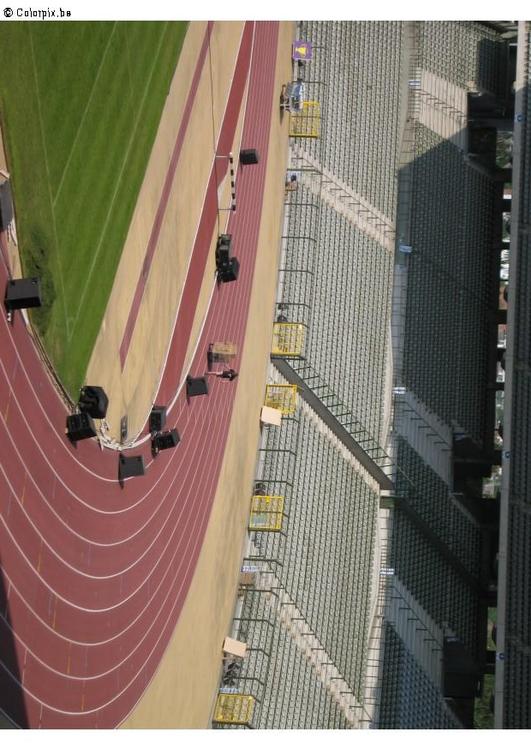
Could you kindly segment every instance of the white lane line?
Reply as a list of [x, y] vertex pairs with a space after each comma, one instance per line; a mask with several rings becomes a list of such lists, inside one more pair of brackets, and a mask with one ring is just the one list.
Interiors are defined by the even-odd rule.
[[[4, 663], [0, 662], [0, 666], [9, 674], [14, 683], [18, 685], [26, 694], [30, 696], [37, 702], [46, 708], [54, 712], [62, 715], [79, 716], [91, 714], [103, 709], [111, 705], [124, 694], [143, 672], [146, 664], [150, 659], [163, 637], [164, 632], [167, 626], [174, 617], [174, 607], [167, 617], [158, 637], [153, 647], [146, 657], [143, 664], [124, 687], [107, 702], [87, 711], [68, 711], [58, 708], [46, 703], [36, 696], [33, 692], [28, 690], [12, 672], [8, 669]], [[167, 602], [171, 592], [173, 600], [178, 599], [183, 587], [183, 582], [185, 581], [190, 570], [190, 561], [193, 555], [189, 555], [186, 559], [188, 560], [188, 564], [184, 573], [181, 577], [181, 584], [177, 592], [173, 594], [171, 586], [169, 589], [163, 603]], [[195, 542], [194, 547], [194, 551], [197, 546], [197, 534], [190, 533], [187, 540]], [[153, 677], [155, 674], [160, 660], [158, 660], [153, 671]], [[167, 638], [167, 644], [169, 645], [171, 638], [171, 634]], [[197, 515], [193, 531], [196, 531], [197, 521]], [[95, 678], [85, 677], [80, 680], [89, 680]], [[69, 675], [69, 679], [80, 679]], [[205, 512], [203, 512], [201, 522], [205, 517]], [[149, 629], [142, 640], [150, 633]], [[142, 689], [141, 694], [144, 694], [145, 689]], [[177, 573], [173, 580], [177, 580]]]
[[[52, 672], [72, 680], [83, 681], [95, 680], [112, 673], [119, 669], [139, 648], [155, 626], [160, 630], [160, 624], [151, 619], [151, 626], [147, 628], [143, 636], [123, 660], [107, 671], [97, 675], [85, 676], [66, 675], [45, 663], [27, 647], [23, 640], [14, 632], [6, 619], [2, 617], [6, 622], [19, 642], [23, 644], [36, 660]], [[60, 637], [64, 642], [89, 647], [106, 644], [111, 642], [124, 633], [148, 610], [156, 594], [161, 587], [164, 580], [165, 575], [154, 592], [150, 600], [134, 620], [130, 621], [126, 629], [107, 640], [99, 643], [90, 643], [74, 641], [70, 638], [66, 638], [51, 628], [39, 615], [35, 616], [49, 631]], [[190, 569], [193, 554], [184, 554], [180, 551], [178, 559], [187, 561], [187, 566], [180, 577], [181, 583], [177, 592], [173, 592], [173, 587], [179, 577], [180, 565], [176, 570], [162, 602], [159, 606], [160, 611], [170, 598], [170, 595], [174, 602], [178, 599]], [[203, 527], [205, 518], [209, 511], [210, 505], [206, 504], [201, 515], [198, 512], [195, 516], [192, 532], [196, 532], [198, 525]], [[186, 535], [187, 543], [184, 553], [188, 551], [191, 542], [194, 546], [190, 552], [194, 552], [198, 545], [198, 533], [190, 533]], [[161, 629], [163, 631], [174, 616], [175, 607], [172, 607]], [[17, 591], [21, 600], [32, 613], [33, 611], [25, 599], [21, 596], [15, 586], [10, 582], [11, 586]], [[162, 636], [162, 631], [148, 657], [149, 658], [157, 646]], [[124, 691], [141, 672], [146, 662], [124, 689]], [[122, 694], [120, 693], [104, 705], [109, 705]], [[47, 706], [61, 713], [72, 713]], [[41, 702], [36, 696], [25, 688], [26, 692]], [[222, 423], [222, 412], [218, 416], [218, 422]], [[211, 494], [212, 488], [208, 486], [206, 494]], [[176, 548], [172, 561], [177, 557], [178, 552]], [[15, 679], [16, 679], [2, 663], [5, 670]], [[167, 572], [171, 569], [171, 564], [165, 567]], [[80, 714], [91, 712], [73, 712]]]
[[[166, 530], [168, 518], [172, 517], [180, 496], [177, 491], [165, 516], [165, 521], [158, 527], [158, 531], [147, 547], [144, 547], [142, 553], [126, 567], [109, 575], [93, 575], [77, 568], [62, 557], [49, 543], [30, 517], [25, 506], [19, 503], [19, 507], [38, 537], [56, 559], [62, 564], [80, 576], [93, 580], [110, 580], [127, 573], [140, 563], [158, 541], [162, 533]], [[132, 535], [113, 542], [107, 543], [94, 541], [84, 537], [67, 525], [60, 516], [50, 504], [23, 463], [28, 478], [45, 504], [62, 524], [67, 531], [82, 541], [94, 547], [107, 548], [118, 547], [130, 542], [148, 526], [164, 504], [170, 493], [175, 488], [176, 480], [174, 475], [173, 480], [161, 496], [160, 501], [151, 514], [139, 528]], [[2, 464], [0, 464], [0, 470], [13, 497], [18, 501], [18, 496]], [[177, 523], [182, 519], [183, 508], [177, 517]], [[166, 551], [168, 543], [160, 553], [162, 554]], [[2, 415], [2, 422], [5, 423]]]
[[[47, 412], [44, 408], [42, 401], [37, 395], [33, 387], [32, 381], [27, 372], [23, 362], [13, 340], [13, 336], [8, 323], [4, 317], [6, 328], [11, 340], [17, 361], [16, 366], [20, 368], [26, 379], [28, 387], [32, 391], [36, 404], [51, 428], [51, 432], [55, 434], [62, 449], [67, 452], [72, 461], [92, 476], [103, 481], [116, 483], [117, 480], [101, 476], [89, 469], [73, 455], [69, 453], [65, 441], [64, 434], [60, 434], [50, 419]], [[173, 464], [173, 460], [167, 464], [147, 493], [139, 498], [131, 505], [115, 511], [107, 511], [91, 505], [83, 500], [75, 493], [69, 487], [57, 473], [47, 457], [41, 445], [35, 440], [37, 448], [58, 480], [69, 493], [71, 497], [75, 499], [87, 508], [103, 515], [111, 515], [124, 513], [140, 504], [143, 500], [148, 498]], [[2, 359], [0, 359], [0, 369], [4, 376], [10, 392], [10, 397], [16, 405], [28, 429], [28, 435], [33, 436], [33, 432], [18, 399], [12, 384], [12, 380], [7, 373]], [[186, 426], [190, 417], [188, 412]], [[153, 461], [148, 464], [149, 467]]]
[[[139, 592], [150, 579], [151, 575], [147, 575], [142, 582], [123, 599], [109, 607], [97, 608], [90, 608], [79, 605], [67, 599], [53, 589], [51, 585], [35, 567], [25, 553], [3, 515], [0, 515], [0, 520], [13, 544], [34, 574], [41, 582], [45, 588], [68, 606], [79, 611], [93, 614], [110, 612], [122, 606]], [[157, 565], [161, 564], [160, 559], [171, 545], [175, 545], [172, 563], [177, 554], [182, 555], [182, 550], [178, 549], [180, 540], [185, 537], [186, 528], [179, 528], [185, 510], [193, 509], [192, 491], [195, 486], [194, 480], [199, 472], [203, 468], [203, 464], [210, 449], [211, 445], [210, 441], [203, 441], [201, 455], [197, 457], [197, 461], [193, 469], [192, 480], [188, 485], [186, 492], [183, 496], [176, 494], [175, 501], [179, 500], [182, 505], [178, 516], [174, 521], [174, 534], [181, 533], [178, 541], [174, 540], [172, 535], [168, 540], [157, 561]], [[174, 478], [174, 484], [178, 482], [184, 486], [185, 477], [176, 474]], [[213, 433], [211, 420], [209, 420], [210, 433]], [[216, 416], [216, 421], [220, 423], [220, 412]], [[211, 417], [207, 411], [202, 417]], [[204, 418], [202, 427], [206, 427], [206, 419]], [[95, 579], [95, 576], [84, 575], [88, 578]], [[160, 581], [157, 590], [163, 582]], [[65, 561], [65, 566], [70, 567]], [[153, 594], [149, 600], [153, 599]]]
[[[54, 466], [48, 457], [47, 453], [43, 448], [38, 441], [34, 439], [35, 445], [53, 474], [71, 497], [87, 508], [102, 515], [117, 515], [125, 513], [139, 505], [143, 501], [148, 499], [159, 483], [164, 477], [169, 468], [174, 462], [175, 459], [168, 463], [157, 478], [152, 486], [145, 495], [139, 497], [133, 504], [118, 510], [106, 510], [91, 505], [79, 496], [66, 484], [61, 475], [57, 473]], [[28, 435], [32, 435], [32, 430], [25, 413], [21, 407], [16, 394], [13, 388], [11, 388], [11, 397], [15, 403], [26, 426], [28, 431]], [[102, 481], [117, 483], [115, 479], [109, 479], [100, 476], [91, 470], [85, 469], [90, 475]], [[0, 359], [0, 369], [3, 373], [8, 383], [10, 383], [3, 363]], [[83, 464], [79, 462], [77, 458], [70, 456], [80, 467], [85, 468]], [[59, 440], [59, 443], [66, 449], [63, 440]], [[149, 465], [154, 462], [152, 460]]]
[[[140, 618], [150, 607], [156, 595], [164, 582], [165, 575], [159, 582], [157, 587], [143, 609], [138, 613], [134, 619], [129, 621], [127, 627], [106, 640], [95, 642], [78, 641], [67, 637], [58, 631], [54, 630], [50, 625], [37, 614], [28, 601], [21, 593], [11, 580], [8, 574], [4, 571], [5, 577], [9, 584], [9, 589], [13, 588], [25, 606], [46, 629], [67, 643], [71, 643], [79, 646], [94, 647], [101, 646], [112, 642], [127, 632]], [[194, 541], [194, 551], [197, 546], [197, 535], [187, 534], [186, 537], [188, 541], [184, 553], [176, 547], [174, 555], [170, 563], [166, 567], [166, 573], [171, 569], [171, 564], [177, 557], [182, 561], [186, 556], [190, 541]], [[174, 585], [178, 578], [180, 568], [178, 568], [169, 584], [168, 592], [165, 597], [163, 604], [167, 602]], [[84, 612], [94, 612], [91, 610], [71, 605], [72, 607]], [[46, 588], [59, 599], [61, 598], [45, 584]], [[205, 489], [207, 496], [212, 491], [212, 487], [210, 486]], [[221, 411], [218, 416], [218, 422], [222, 421], [223, 414]], [[184, 574], [190, 570], [190, 564], [189, 563]], [[192, 556], [190, 554], [187, 559], [190, 560]], [[194, 529], [197, 524], [194, 520]], [[197, 466], [194, 476], [197, 474]], [[195, 516], [189, 516], [193, 520]], [[182, 590], [180, 586], [178, 593]], [[187, 576], [183, 575], [182, 580]], [[171, 616], [165, 621], [168, 622]], [[173, 598], [178, 598], [172, 594]], [[89, 677], [84, 679], [93, 679]]]

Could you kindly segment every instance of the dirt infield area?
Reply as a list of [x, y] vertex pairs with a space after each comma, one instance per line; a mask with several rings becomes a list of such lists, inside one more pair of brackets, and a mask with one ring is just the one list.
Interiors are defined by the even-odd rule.
[[[141, 431], [156, 393], [176, 317], [203, 206], [203, 201], [236, 65], [244, 24], [237, 22], [213, 23], [206, 48], [207, 23], [195, 22], [190, 25], [168, 97], [99, 336], [89, 366], [86, 382], [101, 383], [109, 396], [108, 420], [113, 437], [118, 437], [121, 416], [128, 415], [129, 438]], [[263, 396], [271, 337], [281, 229], [288, 136], [287, 118], [280, 119], [277, 96], [272, 100], [265, 191], [260, 222], [256, 264], [236, 398], [222, 469], [203, 547], [188, 596], [170, 645], [148, 690], [122, 727], [127, 728], [207, 728], [210, 719], [221, 669], [221, 645], [230, 628], [237, 591], [238, 574], [245, 537], [259, 432], [259, 411]], [[220, 209], [211, 241], [211, 247], [188, 344], [187, 362], [191, 358], [209, 302], [214, 274], [214, 248], [217, 234], [225, 228], [229, 212]], [[274, 92], [292, 75], [290, 53], [294, 28], [292, 22], [279, 24]], [[261, 92], [246, 90], [230, 148], [237, 156], [248, 102]], [[219, 207], [230, 206], [231, 192], [229, 173], [218, 187]], [[154, 225], [159, 233], [149, 259]]]

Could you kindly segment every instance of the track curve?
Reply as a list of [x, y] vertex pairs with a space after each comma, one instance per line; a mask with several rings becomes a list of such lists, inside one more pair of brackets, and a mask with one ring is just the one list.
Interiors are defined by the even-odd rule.
[[[148, 444], [135, 451], [143, 453], [147, 469], [145, 476], [118, 483], [116, 452], [101, 451], [96, 441], [82, 441], [74, 448], [63, 435], [66, 413], [20, 315], [16, 312], [12, 325], [2, 315], [0, 335], [0, 562], [4, 593], [0, 606], [0, 710], [19, 726], [55, 728], [115, 727], [126, 718], [152, 679], [174, 629], [189, 588], [209, 518], [222, 461], [237, 384], [212, 380], [209, 396], [186, 401], [184, 393], [178, 397], [169, 419], [169, 427], [178, 426], [182, 443], [152, 460]], [[241, 266], [238, 282], [216, 287], [191, 370], [203, 374], [209, 342], [223, 337], [234, 341], [241, 353], [246, 329], [264, 188], [278, 36], [278, 23], [246, 23], [217, 153], [228, 153], [248, 76], [249, 90], [241, 143], [258, 149], [262, 158], [257, 166], [237, 169], [238, 207], [228, 225]], [[168, 402], [181, 379], [185, 353], [217, 214], [217, 189], [222, 173], [211, 177], [170, 350], [156, 401]], [[1, 266], [2, 282], [7, 281], [6, 269]]]

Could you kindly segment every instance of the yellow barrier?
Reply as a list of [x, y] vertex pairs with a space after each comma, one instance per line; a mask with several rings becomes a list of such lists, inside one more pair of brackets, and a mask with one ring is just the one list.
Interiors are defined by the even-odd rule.
[[219, 693], [214, 712], [214, 721], [218, 723], [223, 723], [239, 725], [250, 723], [251, 718], [254, 710], [255, 698], [250, 695], [226, 693]]
[[299, 323], [292, 323], [276, 322], [273, 326], [273, 331], [272, 354], [286, 356], [300, 356], [302, 352], [304, 337], [304, 326]]
[[302, 112], [292, 112], [290, 117], [289, 134], [291, 137], [314, 138], [320, 137], [321, 116], [320, 103], [316, 101], [304, 101]]
[[265, 406], [280, 410], [283, 415], [293, 414], [296, 410], [297, 402], [297, 386], [288, 384], [267, 384], [266, 389]]
[[254, 495], [251, 501], [251, 505], [249, 529], [255, 531], [270, 531], [275, 532], [281, 530], [283, 517], [284, 500], [284, 496], [276, 496]]

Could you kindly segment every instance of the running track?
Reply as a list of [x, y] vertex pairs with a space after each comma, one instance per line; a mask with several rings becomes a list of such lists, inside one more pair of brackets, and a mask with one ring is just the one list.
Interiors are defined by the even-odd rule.
[[[115, 727], [129, 715], [153, 677], [176, 624], [191, 581], [207, 525], [219, 475], [237, 385], [213, 381], [209, 396], [187, 401], [182, 393], [172, 412], [169, 427], [176, 425], [182, 437], [177, 449], [161, 453], [154, 462], [145, 446], [146, 475], [125, 482], [122, 489], [117, 480], [117, 453], [100, 450], [95, 441], [82, 441], [75, 448], [64, 438], [65, 411], [18, 312], [11, 326], [1, 315], [0, 338], [0, 562], [4, 593], [0, 598], [0, 709], [19, 726], [58, 728]], [[244, 345], [265, 178], [278, 34], [277, 23], [254, 23], [250, 65], [242, 58], [251, 80], [241, 145], [257, 147], [262, 157], [258, 165], [237, 171], [238, 208], [228, 224], [241, 266], [239, 281], [216, 288], [192, 370], [204, 372], [208, 342], [223, 337]], [[215, 211], [211, 193], [216, 191], [216, 179], [208, 189], [192, 263], [181, 302], [182, 312], [196, 299], [210, 241], [204, 226], [214, 225]], [[178, 317], [167, 369], [161, 381], [160, 396], [170, 395], [180, 381], [188, 318], [184, 313]], [[7, 275], [2, 265], [2, 284]]]

